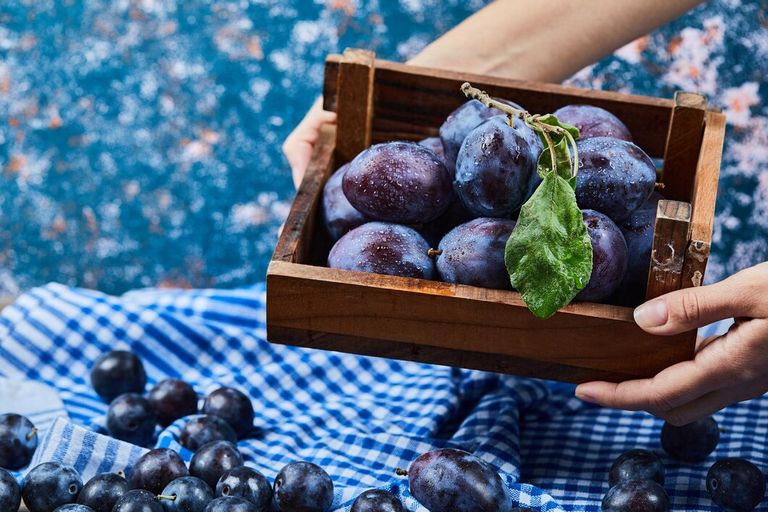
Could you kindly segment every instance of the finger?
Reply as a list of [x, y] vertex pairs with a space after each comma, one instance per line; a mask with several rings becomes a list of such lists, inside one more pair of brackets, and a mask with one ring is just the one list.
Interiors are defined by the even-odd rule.
[[680, 426], [705, 418], [732, 404], [761, 396], [764, 389], [764, 383], [760, 382], [748, 386], [738, 385], [714, 391], [706, 394], [693, 401], [663, 413], [660, 417], [673, 425]]
[[733, 276], [723, 281], [710, 285], [677, 290], [640, 305], [634, 312], [635, 322], [644, 330], [653, 334], [670, 335], [688, 331], [724, 319], [742, 316], [752, 317], [756, 309], [757, 298], [748, 293], [743, 279]]
[[694, 360], [682, 362], [665, 369], [652, 378], [627, 381], [619, 383], [599, 382], [592, 382], [579, 385], [576, 390], [576, 396], [584, 400], [602, 405], [606, 407], [630, 410], [644, 410], [659, 414], [666, 412], [693, 401], [710, 392], [737, 384], [742, 378], [734, 364], [738, 364], [727, 357], [728, 343], [724, 336], [716, 343], [711, 343], [700, 349]]
[[313, 146], [307, 142], [303, 141], [298, 141], [285, 153], [292, 171], [292, 179], [296, 190], [299, 187], [310, 161], [313, 150]]
[[282, 148], [292, 170], [294, 184], [297, 188], [309, 163], [314, 146], [318, 138], [323, 125], [336, 123], [336, 113], [322, 110], [322, 101], [318, 98], [302, 120], [285, 140]]

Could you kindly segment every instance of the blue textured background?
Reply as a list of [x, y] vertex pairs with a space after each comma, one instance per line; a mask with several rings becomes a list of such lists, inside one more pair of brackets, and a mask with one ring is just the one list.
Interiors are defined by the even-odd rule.
[[[395, 1], [329, 0], [171, 1], [157, 0], [0, 0], [0, 292], [13, 293], [51, 280], [114, 292], [150, 285], [229, 287], [262, 279], [280, 225], [287, 212], [293, 192], [287, 166], [280, 152], [280, 143], [319, 92], [324, 55], [351, 46], [373, 48], [383, 58], [403, 60], [484, 4], [486, 0], [403, 0]], [[716, 250], [708, 277], [712, 280], [768, 257], [768, 144], [764, 78], [768, 67], [768, 41], [764, 1], [716, 0], [576, 75], [573, 84], [669, 97], [676, 89], [699, 90], [724, 107], [731, 121], [715, 236]]]

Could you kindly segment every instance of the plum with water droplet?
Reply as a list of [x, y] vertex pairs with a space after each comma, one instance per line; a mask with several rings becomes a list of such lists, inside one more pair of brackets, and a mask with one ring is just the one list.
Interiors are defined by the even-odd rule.
[[652, 480], [663, 486], [665, 478], [665, 469], [663, 463], [658, 455], [651, 451], [639, 449], [634, 449], [622, 453], [613, 463], [609, 471], [609, 485], [613, 486], [619, 483], [632, 480]]
[[419, 144], [431, 150], [445, 165], [451, 175], [453, 175], [455, 171], [455, 159], [453, 160], [446, 158], [445, 150], [442, 141], [439, 137], [429, 137], [418, 141]]
[[332, 241], [336, 241], [347, 232], [371, 220], [364, 215], [352, 206], [344, 194], [342, 188], [342, 181], [349, 164], [345, 164], [330, 176], [323, 189], [322, 202], [322, 215], [325, 227]]
[[[439, 135], [443, 145], [446, 159], [456, 162], [460, 148], [466, 137], [477, 127], [491, 117], [502, 115], [506, 117], [506, 114], [500, 110], [495, 108], [489, 108], [477, 100], [473, 99], [467, 101], [451, 113], [441, 125], [439, 131]], [[520, 106], [510, 101], [498, 99], [501, 101], [510, 105], [519, 110], [524, 110]]]
[[596, 210], [608, 216], [617, 223], [625, 221], [633, 211], [640, 207], [651, 195], [655, 188], [656, 170], [653, 161], [642, 149], [630, 142], [610, 137], [595, 137], [577, 141], [579, 161], [576, 190], [577, 202], [580, 208]]
[[428, 255], [430, 247], [421, 235], [412, 228], [392, 223], [371, 222], [354, 229], [343, 236], [331, 249], [328, 259], [328, 266], [333, 268], [425, 279], [433, 279], [435, 272], [434, 260]]
[[300, 461], [291, 463], [282, 468], [276, 477], [273, 485], [274, 505], [279, 512], [325, 512], [331, 507], [333, 500], [333, 483], [327, 472], [317, 465], [306, 461]]
[[516, 129], [510, 126], [504, 116], [498, 116], [490, 119], [476, 128], [467, 136], [462, 145], [457, 160], [455, 182], [456, 192], [467, 208], [477, 216], [490, 217], [507, 217], [522, 205], [528, 194], [530, 180], [535, 168], [535, 164], [530, 146]]
[[137, 355], [129, 351], [121, 350], [116, 350], [104, 354], [95, 361], [90, 376], [92, 385], [97, 394], [108, 403], [118, 396], [125, 393], [144, 393], [147, 379], [143, 363]]
[[34, 425], [27, 417], [14, 413], [0, 414], [0, 467], [12, 470], [18, 470], [28, 465], [33, 456], [38, 444], [38, 432]]
[[30, 512], [49, 512], [62, 505], [75, 503], [78, 495], [83, 486], [82, 480], [79, 474], [73, 467], [56, 462], [45, 462], [34, 467], [25, 477], [22, 493], [24, 503]]
[[604, 497], [601, 506], [602, 512], [667, 512], [670, 507], [668, 495], [662, 486], [652, 480], [628, 480], [620, 483], [612, 487]]
[[592, 246], [593, 260], [592, 272], [588, 284], [576, 295], [575, 300], [598, 302], [609, 298], [619, 286], [626, 272], [628, 255], [626, 242], [621, 231], [611, 219], [602, 213], [585, 209], [582, 213]]
[[630, 131], [620, 119], [610, 112], [602, 108], [590, 105], [577, 104], [563, 106], [553, 113], [559, 121], [573, 125], [579, 129], [580, 134], [579, 139], [585, 139], [595, 137], [611, 137], [627, 141], [632, 143], [632, 137]]
[[418, 224], [430, 221], [436, 218], [446, 210], [454, 196], [450, 173], [441, 160], [430, 150], [414, 142], [389, 142], [371, 146], [353, 159], [342, 178], [342, 187], [344, 194], [352, 206], [363, 214], [374, 220], [407, 224]]
[[439, 275], [443, 281], [497, 289], [511, 289], [509, 274], [504, 263], [505, 246], [515, 226], [515, 222], [511, 220], [491, 218], [478, 218], [454, 228], [441, 241], [438, 248], [440, 252], [436, 264]]
[[430, 511], [475, 512], [507, 512], [511, 507], [505, 485], [496, 470], [488, 464], [470, 453], [460, 450], [444, 448], [425, 453], [412, 462], [408, 470], [409, 486], [411, 495]]

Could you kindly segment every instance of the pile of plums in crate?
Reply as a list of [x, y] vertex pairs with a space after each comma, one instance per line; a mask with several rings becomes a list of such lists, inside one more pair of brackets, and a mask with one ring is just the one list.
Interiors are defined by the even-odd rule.
[[[373, 145], [339, 168], [328, 180], [323, 190], [322, 213], [326, 229], [334, 243], [328, 256], [328, 267], [426, 279], [500, 289], [511, 289], [510, 274], [505, 266], [505, 245], [515, 229], [519, 210], [543, 181], [536, 167], [545, 145], [531, 126], [517, 117], [510, 123], [507, 113], [472, 99], [449, 115], [436, 136], [417, 143], [397, 141]], [[578, 172], [574, 191], [592, 246], [592, 273], [586, 286], [576, 295], [575, 300], [636, 305], [644, 298], [657, 204], [662, 197], [655, 189], [657, 172], [653, 160], [632, 141], [631, 134], [622, 121], [604, 109], [587, 105], [568, 105], [553, 113], [559, 121], [577, 127]], [[515, 103], [498, 100], [521, 110]]]
[[[194, 453], [188, 465], [173, 449], [159, 448], [149, 450], [123, 473], [100, 473], [84, 483], [77, 469], [57, 461], [45, 461], [28, 470], [21, 486], [7, 470], [19, 470], [29, 465], [38, 443], [38, 431], [28, 419], [18, 414], [0, 414], [0, 512], [17, 512], [22, 501], [30, 512], [324, 512], [331, 508], [334, 492], [332, 477], [314, 462], [293, 461], [283, 466], [272, 483], [245, 460], [236, 443], [253, 433], [253, 406], [248, 396], [230, 386], [217, 389], [205, 398], [200, 412], [198, 395], [188, 383], [173, 379], [162, 380], [144, 397], [146, 377], [142, 361], [130, 351], [112, 351], [99, 358], [90, 372], [96, 393], [110, 403], [107, 425], [111, 436], [143, 445], [153, 443], [155, 427], [185, 419], [178, 442]], [[515, 512], [509, 490], [496, 469], [478, 457], [459, 449], [441, 448], [422, 454], [411, 463], [407, 471], [392, 467], [393, 475], [407, 476], [410, 495], [431, 512]], [[620, 454], [608, 472], [609, 489], [603, 501], [602, 510], [620, 512], [669, 511], [669, 499], [664, 489], [664, 465], [659, 454], [641, 448]], [[714, 503], [726, 510], [750, 511], [761, 503], [765, 490], [765, 477], [758, 467], [746, 459], [726, 458], [715, 461], [705, 476], [707, 489]], [[721, 434], [714, 419], [709, 418], [679, 428], [666, 423], [661, 432], [661, 448], [675, 462], [696, 465], [706, 460], [718, 444]], [[369, 489], [360, 494], [351, 505], [350, 512], [406, 512], [398, 496], [385, 489]]]

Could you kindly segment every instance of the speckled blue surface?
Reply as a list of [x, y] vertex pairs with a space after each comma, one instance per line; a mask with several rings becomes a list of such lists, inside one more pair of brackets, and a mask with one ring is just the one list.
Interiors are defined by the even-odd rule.
[[[13, 293], [51, 280], [114, 292], [151, 285], [228, 287], [261, 280], [293, 193], [288, 168], [280, 152], [280, 143], [319, 92], [324, 55], [351, 46], [374, 48], [383, 58], [402, 60], [483, 5], [486, 0], [402, 0], [396, 1], [328, 0], [172, 1], [157, 0], [0, 0], [0, 291]], [[576, 75], [570, 82], [586, 86], [670, 97], [676, 89], [699, 90], [726, 109], [730, 123], [715, 235], [716, 248], [708, 278], [715, 279], [768, 257], [768, 105], [763, 101], [768, 57], [764, 1], [716, 0]]]

